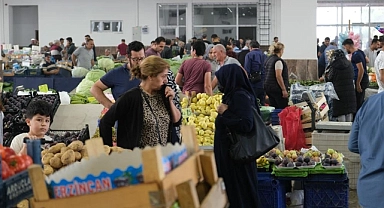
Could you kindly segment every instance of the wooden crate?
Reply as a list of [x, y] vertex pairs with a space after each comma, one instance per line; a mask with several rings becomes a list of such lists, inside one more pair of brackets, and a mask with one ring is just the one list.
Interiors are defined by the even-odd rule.
[[[329, 120], [328, 119], [328, 115], [329, 107], [326, 100], [326, 99], [324, 95], [321, 97], [316, 99], [316, 104], [314, 104], [314, 108], [317, 109], [316, 116], [316, 121], [320, 120], [325, 121]], [[304, 109], [301, 114], [302, 116], [302, 120], [301, 120], [303, 128], [304, 129], [308, 129], [312, 128], [312, 112], [310, 108], [309, 107], [305, 109]], [[308, 105], [308, 103], [304, 102], [300, 103], [294, 105], [301, 108], [309, 106]], [[326, 105], [322, 110], [321, 107], [324, 104], [326, 104]]]
[[[31, 208], [44, 208], [48, 207], [63, 208], [72, 207], [70, 208], [119, 207], [125, 207], [129, 208], [138, 207], [142, 208], [151, 207], [161, 208], [164, 207], [170, 207], [178, 198], [181, 204], [185, 204], [187, 200], [194, 200], [194, 207], [215, 208], [225, 207], [228, 202], [222, 180], [218, 178], [217, 173], [214, 155], [209, 153], [205, 154], [201, 150], [199, 151], [193, 127], [183, 127], [182, 130], [184, 143], [187, 147], [188, 152], [192, 152], [188, 159], [169, 173], [165, 175], [161, 159], [161, 153], [159, 148], [154, 148], [143, 150], [142, 158], [143, 160], [143, 171], [144, 183], [132, 186], [119, 188], [109, 191], [60, 199], [50, 199], [48, 193], [47, 187], [42, 173], [41, 166], [34, 166], [29, 169], [30, 176], [35, 198], [31, 199]], [[208, 191], [203, 191], [195, 186], [204, 183], [210, 185]], [[196, 200], [195, 195], [197, 191], [200, 200]], [[193, 207], [191, 206], [181, 206], [184, 207]], [[184, 188], [189, 186], [189, 189]]]

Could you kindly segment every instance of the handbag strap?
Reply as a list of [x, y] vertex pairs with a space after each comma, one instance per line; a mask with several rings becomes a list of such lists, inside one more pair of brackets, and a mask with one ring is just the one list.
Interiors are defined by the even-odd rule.
[[155, 119], [157, 132], [158, 134], [158, 141], [160, 145], [161, 143], [161, 138], [159, 124], [158, 120], [155, 113], [154, 112], [150, 104], [146, 94], [141, 90], [141, 92], [143, 96], [145, 101], [150, 109], [150, 110], [153, 115]]

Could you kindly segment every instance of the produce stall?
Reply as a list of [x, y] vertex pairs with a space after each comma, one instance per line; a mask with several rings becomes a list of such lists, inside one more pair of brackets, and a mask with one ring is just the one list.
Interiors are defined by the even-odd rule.
[[[54, 189], [53, 195], [49, 193], [42, 173], [41, 166], [32, 166], [29, 170], [34, 197], [31, 201], [32, 207], [82, 207], [85, 201], [92, 207], [104, 206], [109, 207], [169, 207], [175, 204], [175, 200], [182, 207], [217, 207], [226, 207], [227, 199], [222, 179], [218, 178], [213, 155], [204, 153], [198, 150], [195, 138], [185, 136], [185, 144], [173, 146], [169, 145], [165, 147], [147, 148], [143, 150], [136, 149], [132, 151], [122, 150], [118, 152], [107, 153], [100, 139], [93, 139], [86, 141], [85, 149], [90, 159], [84, 158], [81, 161], [59, 170], [48, 177], [48, 186]], [[134, 169], [128, 168], [126, 173], [134, 177], [125, 182], [117, 179], [113, 173], [102, 177], [96, 174], [90, 178], [91, 169], [83, 169], [75, 173], [88, 175], [87, 182], [109, 179], [113, 181], [112, 187], [103, 190], [102, 188], [106, 183], [94, 192], [81, 192], [81, 188], [74, 192], [61, 192], [62, 183], [68, 183], [68, 187], [75, 182], [70, 179], [71, 168], [89, 167], [96, 165], [102, 169], [108, 168], [106, 161], [115, 161], [112, 167], [116, 173], [119, 163], [124, 162], [130, 166], [134, 164], [143, 164], [138, 167], [142, 170], [135, 174]], [[193, 129], [186, 127], [182, 129], [183, 135], [193, 135]], [[71, 155], [72, 149], [80, 150], [80, 146], [73, 145], [67, 150]], [[56, 145], [46, 151], [56, 152], [60, 149]], [[61, 161], [65, 161], [64, 154], [55, 157], [61, 156]], [[61, 181], [59, 184], [53, 183], [57, 180]], [[61, 180], [62, 177], [67, 177], [65, 181]], [[80, 185], [81, 179], [76, 179]], [[118, 160], [118, 158], [125, 158], [125, 160]], [[105, 200], [107, 198], [112, 200]]]

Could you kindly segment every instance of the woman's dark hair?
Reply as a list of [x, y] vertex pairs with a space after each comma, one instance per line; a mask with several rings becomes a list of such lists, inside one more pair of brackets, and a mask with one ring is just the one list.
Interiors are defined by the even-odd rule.
[[206, 46], [204, 42], [200, 40], [196, 40], [198, 41], [193, 42], [191, 45], [196, 52], [196, 55], [199, 56], [203, 56], [205, 54]]
[[127, 49], [127, 53], [129, 58], [131, 55], [131, 51], [139, 52], [140, 51], [144, 49], [145, 48], [143, 44], [144, 43], [142, 43], [138, 41], [134, 41], [130, 43], [129, 42]]
[[44, 116], [51, 117], [52, 112], [52, 108], [50, 104], [45, 101], [41, 100], [35, 100], [37, 101], [33, 101], [27, 106], [26, 111], [26, 118], [32, 119], [34, 116], [39, 114], [40, 115]]

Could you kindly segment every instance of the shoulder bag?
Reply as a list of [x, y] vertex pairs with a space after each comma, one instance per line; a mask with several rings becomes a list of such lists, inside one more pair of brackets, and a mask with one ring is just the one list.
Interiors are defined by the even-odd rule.
[[248, 133], [237, 132], [229, 129], [228, 137], [229, 136], [231, 142], [230, 149], [230, 155], [233, 160], [239, 162], [247, 162], [254, 161], [261, 156], [265, 154], [279, 144], [280, 140], [273, 130], [270, 126], [266, 126], [260, 116], [257, 112], [255, 108], [252, 108], [254, 117], [254, 127], [252, 131]]

